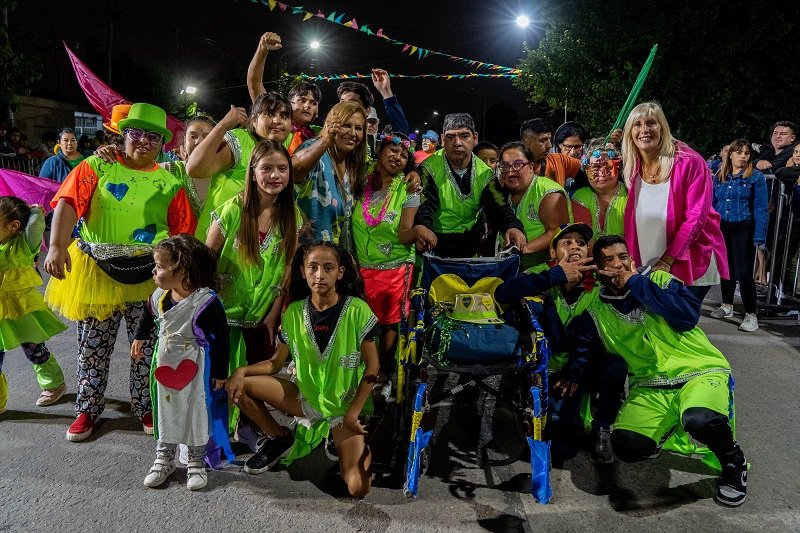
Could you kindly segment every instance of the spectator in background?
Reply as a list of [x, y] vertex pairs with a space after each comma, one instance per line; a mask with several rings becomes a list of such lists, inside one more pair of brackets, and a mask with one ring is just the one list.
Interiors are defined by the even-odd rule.
[[55, 148], [57, 154], [58, 132], [47, 131], [41, 134], [41, 143], [34, 147], [33, 146], [32, 153], [33, 157], [40, 158], [45, 158], [49, 157], [53, 154]]
[[17, 127], [13, 127], [8, 130], [7, 137], [8, 143], [17, 157], [28, 157], [29, 150], [25, 145], [23, 134]]
[[78, 150], [78, 143], [74, 131], [70, 128], [62, 128], [58, 134], [58, 146], [56, 155], [50, 157], [44, 162], [41, 170], [38, 176], [62, 183], [66, 177], [85, 157]]
[[645, 102], [634, 107], [625, 123], [622, 151], [624, 175], [629, 194], [624, 220], [624, 236], [633, 261], [637, 266], [650, 266], [655, 270], [664, 270], [683, 282], [701, 303], [711, 286], [718, 284], [720, 278], [729, 278], [724, 239], [719, 227], [720, 215], [712, 208], [713, 182], [705, 160], [684, 143], [673, 138], [661, 106], [654, 102]]
[[778, 249], [773, 251], [776, 255], [776, 265], [782, 265], [784, 254], [784, 245], [788, 239], [787, 254], [788, 258], [786, 268], [778, 271], [776, 275], [781, 276], [778, 280], [778, 285], [784, 292], [791, 293], [792, 287], [781, 287], [785, 284], [792, 284], [795, 278], [796, 266], [794, 260], [798, 251], [798, 244], [800, 244], [800, 144], [796, 144], [793, 149], [791, 158], [787, 161], [786, 166], [777, 170], [774, 175], [785, 184], [787, 193], [791, 196], [792, 200], [791, 214], [792, 218], [792, 230], [788, 238], [779, 236]]
[[105, 136], [105, 131], [102, 129], [95, 131], [94, 139], [92, 140], [92, 144], [95, 148], [101, 146], [108, 144], [108, 142]]
[[422, 135], [421, 149], [414, 152], [415, 163], [419, 165], [428, 157], [434, 154], [438, 150], [439, 142], [439, 135], [432, 130], [429, 130]]
[[[408, 134], [410, 129], [402, 108], [391, 89], [390, 77], [387, 71], [382, 69], [372, 69], [372, 83], [381, 94], [386, 114], [393, 131]], [[368, 115], [374, 104], [374, 97], [367, 86], [359, 82], [345, 81], [337, 87], [337, 96], [340, 101], [352, 100], [360, 103]]]
[[728, 153], [730, 148], [730, 144], [725, 144], [721, 149], [719, 153], [711, 157], [707, 162], [712, 174], [716, 175], [722, 165], [722, 162], [727, 159]]
[[[587, 178], [581, 167], [580, 160], [561, 153], [549, 153], [552, 146], [553, 127], [541, 118], [534, 118], [524, 121], [520, 130], [520, 138], [532, 155], [531, 167], [535, 175], [545, 176], [565, 188], [568, 192], [587, 183]], [[571, 179], [570, 183], [566, 182]]]
[[418, 139], [417, 133], [413, 133], [409, 135], [409, 139], [411, 143], [411, 145], [412, 151], [416, 151]]
[[749, 332], [759, 329], [756, 313], [756, 286], [753, 275], [756, 248], [765, 246], [768, 220], [766, 180], [762, 172], [754, 169], [749, 144], [746, 139], [737, 139], [730, 143], [730, 148], [718, 171], [714, 176], [714, 194], [713, 207], [720, 213], [721, 219], [720, 227], [725, 240], [730, 279], [721, 279], [722, 305], [711, 313], [712, 318], [732, 318], [734, 293], [738, 280], [746, 314], [738, 330]]
[[498, 162], [498, 148], [493, 144], [487, 141], [482, 141], [477, 144], [473, 150], [474, 154], [485, 163], [495, 172]]
[[794, 123], [787, 121], [779, 121], [774, 124], [772, 128], [771, 146], [762, 148], [756, 161], [756, 168], [767, 173], [774, 173], [780, 168], [786, 166], [787, 162], [792, 156], [792, 152], [796, 142], [797, 127]]
[[366, 128], [366, 135], [368, 152], [371, 157], [375, 154], [376, 140], [377, 138], [380, 121], [377, 115], [375, 108], [371, 108], [367, 117]]
[[0, 156], [7, 157], [12, 157], [16, 155], [16, 153], [13, 148], [9, 145], [7, 137], [8, 131], [8, 125], [4, 122], [0, 121]]
[[556, 131], [554, 135], [555, 152], [563, 154], [578, 160], [582, 159], [584, 148], [587, 138], [585, 130], [581, 125], [575, 122], [564, 122]]
[[94, 149], [91, 139], [86, 134], [82, 134], [78, 140], [78, 150], [82, 153], [84, 157], [88, 157], [94, 153]]

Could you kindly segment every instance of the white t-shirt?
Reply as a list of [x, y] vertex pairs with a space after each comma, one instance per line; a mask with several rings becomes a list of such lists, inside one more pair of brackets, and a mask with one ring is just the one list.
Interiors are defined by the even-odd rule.
[[648, 265], [653, 266], [662, 256], [666, 252], [667, 244], [666, 228], [667, 220], [667, 210], [670, 191], [670, 180], [660, 184], [649, 184], [639, 179], [639, 188], [636, 199], [635, 216], [640, 256], [643, 264], [638, 266]]

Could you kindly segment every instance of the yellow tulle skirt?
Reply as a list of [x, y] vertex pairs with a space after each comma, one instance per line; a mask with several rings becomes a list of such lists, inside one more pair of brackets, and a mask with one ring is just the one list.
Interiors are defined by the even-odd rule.
[[111, 317], [114, 312], [123, 311], [127, 302], [145, 301], [156, 288], [152, 279], [135, 285], [126, 285], [113, 280], [97, 265], [93, 259], [77, 248], [77, 243], [73, 241], [68, 250], [72, 264], [71, 272], [67, 272], [64, 281], [51, 277], [45, 292], [45, 301], [56, 311], [66, 318], [75, 321], [93, 317], [102, 321]]

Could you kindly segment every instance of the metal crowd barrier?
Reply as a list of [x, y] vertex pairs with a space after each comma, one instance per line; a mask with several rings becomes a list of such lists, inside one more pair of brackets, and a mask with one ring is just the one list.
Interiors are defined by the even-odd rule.
[[[767, 291], [765, 301], [768, 306], [783, 306], [787, 297], [793, 298], [798, 294], [796, 290], [800, 261], [795, 262], [795, 272], [792, 280], [786, 280], [789, 273], [788, 269], [790, 262], [795, 260], [793, 252], [798, 250], [790, 250], [792, 232], [794, 228], [796, 215], [792, 205], [792, 196], [794, 187], [790, 188], [787, 193], [786, 185], [772, 174], [765, 175], [767, 181], [769, 204], [774, 207], [774, 220], [770, 219], [770, 223], [774, 224], [766, 275], [767, 279]], [[776, 251], [783, 250], [779, 260]]]
[[18, 157], [0, 157], [0, 168], [19, 171], [30, 175], [37, 176], [45, 159], [35, 158], [30, 159]]

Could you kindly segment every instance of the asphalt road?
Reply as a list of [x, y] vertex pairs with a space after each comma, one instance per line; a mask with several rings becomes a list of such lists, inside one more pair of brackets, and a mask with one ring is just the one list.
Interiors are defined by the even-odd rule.
[[[304, 531], [679, 531], [800, 531], [800, 470], [798, 466], [800, 398], [797, 393], [797, 377], [800, 373], [800, 325], [793, 321], [762, 322], [762, 329], [752, 334], [738, 333], [735, 323], [704, 318], [700, 324], [732, 363], [736, 379], [737, 432], [751, 467], [747, 502], [738, 509], [727, 509], [713, 503], [714, 477], [698, 460], [667, 454], [646, 463], [594, 466], [585, 452], [550, 474], [554, 497], [551, 505], [538, 505], [528, 493], [529, 465], [525, 459], [492, 467], [480, 467], [475, 454], [480, 413], [468, 400], [430, 414], [442, 429], [433, 450], [430, 472], [422, 478], [418, 499], [405, 499], [398, 480], [380, 479], [365, 500], [344, 497], [335, 466], [320, 450], [287, 468], [253, 477], [241, 472], [242, 448], [238, 463], [209, 474], [209, 486], [196, 493], [185, 489], [185, 471], [180, 470], [160, 489], [146, 489], [141, 483], [153, 459], [153, 441], [129, 413], [127, 374], [128, 344], [119, 338], [112, 362], [107, 408], [92, 438], [79, 444], [65, 441], [65, 432], [74, 417], [75, 365], [74, 328], [47, 343], [67, 374], [69, 393], [57, 404], [43, 409], [34, 406], [38, 393], [33, 370], [19, 348], [7, 353], [4, 368], [11, 389], [7, 412], [0, 416], [0, 531], [50, 532], [55, 531]], [[500, 410], [495, 419], [498, 447], [513, 456], [524, 449], [524, 442], [515, 440], [511, 416]]]

